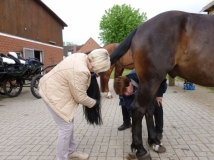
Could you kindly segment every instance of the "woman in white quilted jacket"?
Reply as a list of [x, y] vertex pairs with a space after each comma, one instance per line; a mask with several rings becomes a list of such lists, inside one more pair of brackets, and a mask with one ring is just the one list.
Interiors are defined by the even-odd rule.
[[59, 129], [58, 136], [57, 151], [56, 156], [58, 160], [76, 159], [83, 160], [88, 159], [89, 155], [85, 153], [79, 152], [76, 151], [76, 144], [73, 137], [73, 118], [79, 104], [91, 108], [97, 105], [99, 105], [99, 101], [88, 96], [87, 91], [91, 81], [91, 72], [98, 74], [102, 72], [106, 72], [110, 67], [110, 60], [109, 55], [107, 50], [100, 48], [102, 49], [96, 49], [92, 51], [87, 55], [83, 53], [76, 53], [69, 56], [62, 61], [49, 72], [43, 76], [40, 80], [39, 85], [39, 92], [41, 96], [45, 102], [49, 111], [53, 117]]

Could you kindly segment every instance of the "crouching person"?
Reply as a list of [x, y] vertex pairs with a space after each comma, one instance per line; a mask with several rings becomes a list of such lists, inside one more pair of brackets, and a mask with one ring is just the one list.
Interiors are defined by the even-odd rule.
[[[119, 99], [120, 99], [119, 105], [121, 105], [123, 118], [123, 124], [119, 127], [118, 128], [119, 131], [121, 131], [131, 127], [131, 119], [132, 115], [131, 110], [131, 103], [133, 102], [136, 91], [137, 93], [139, 82], [138, 77], [137, 77], [135, 69], [128, 74], [128, 75], [119, 77], [114, 79], [114, 84], [113, 84], [115, 92], [119, 95]], [[158, 140], [160, 141], [163, 137], [162, 132], [163, 134], [163, 124], [164, 126], [163, 119], [163, 115], [162, 98], [167, 88], [167, 86], [166, 79], [164, 79], [159, 88], [156, 99], [154, 115], [155, 123], [155, 128], [157, 135]]]

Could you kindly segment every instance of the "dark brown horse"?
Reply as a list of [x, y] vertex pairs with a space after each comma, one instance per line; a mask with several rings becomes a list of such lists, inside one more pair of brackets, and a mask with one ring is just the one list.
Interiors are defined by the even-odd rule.
[[[144, 156], [147, 152], [143, 146], [142, 139], [142, 120], [146, 112], [150, 112], [150, 105], [155, 96], [159, 86], [168, 73], [172, 77], [179, 76], [194, 83], [205, 86], [214, 86], [214, 61], [214, 15], [197, 14], [178, 11], [169, 11], [158, 15], [155, 17], [149, 20], [130, 33], [127, 37], [114, 51], [110, 56], [111, 58], [111, 63], [113, 64], [118, 60], [130, 49], [133, 54], [133, 58], [135, 67], [140, 83], [138, 92], [132, 105], [132, 141], [131, 148], [137, 150], [136, 155], [138, 159], [145, 159]], [[158, 150], [160, 142], [156, 140], [153, 125], [151, 119], [147, 120], [148, 135], [154, 141], [156, 149]]]
[[[113, 70], [114, 69], [115, 69], [114, 76], [114, 78], [121, 76], [125, 68], [126, 69], [134, 69], [134, 65], [131, 53], [129, 49], [117, 62], [111, 65], [110, 69], [106, 72], [104, 76], [100, 76], [100, 82], [101, 92], [107, 92], [107, 98], [112, 98], [111, 92], [109, 90], [108, 81], [109, 83], [110, 76]], [[118, 47], [119, 43], [111, 43], [113, 44], [108, 44], [103, 47], [105, 49], [109, 52], [109, 55]]]

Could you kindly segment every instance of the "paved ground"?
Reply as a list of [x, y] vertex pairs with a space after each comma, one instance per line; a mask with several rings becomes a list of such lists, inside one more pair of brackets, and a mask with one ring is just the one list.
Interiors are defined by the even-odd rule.
[[[151, 150], [146, 143], [147, 131], [146, 132], [145, 120], [143, 120], [143, 134], [144, 146], [149, 149], [153, 160], [214, 160], [214, 94], [208, 89], [202, 87], [196, 86], [196, 90], [192, 91], [183, 91], [181, 83], [176, 82], [176, 86], [168, 88], [163, 100], [164, 108], [164, 122], [165, 120], [163, 144], [167, 147], [167, 153], [158, 154]], [[9, 98], [5, 96], [0, 96], [0, 160], [55, 160], [55, 147], [57, 139], [57, 128], [52, 118], [41, 99], [36, 99], [31, 93], [29, 88], [25, 88], [19, 96], [15, 98]], [[78, 150], [86, 152], [90, 154], [90, 160], [124, 160], [126, 155], [130, 153], [131, 135], [130, 129], [123, 131], [118, 131], [117, 127], [122, 124], [122, 120], [121, 109], [118, 105], [118, 97], [113, 93], [114, 99], [106, 99], [103, 93], [102, 108], [102, 112], [104, 124], [100, 127], [91, 126], [86, 123], [82, 114], [82, 107], [79, 107], [75, 117], [75, 136], [78, 146]], [[112, 80], [110, 85], [112, 87]]]

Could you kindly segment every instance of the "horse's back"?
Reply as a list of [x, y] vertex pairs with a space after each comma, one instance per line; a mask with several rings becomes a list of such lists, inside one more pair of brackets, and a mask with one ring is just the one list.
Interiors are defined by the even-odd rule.
[[[159, 69], [159, 72], [164, 73], [162, 72], [168, 73], [172, 76], [180, 76], [184, 78], [188, 79], [202, 85], [212, 85], [214, 82], [214, 71], [209, 71], [214, 65], [214, 15], [197, 14], [178, 11], [169, 11], [160, 14], [149, 20], [140, 26], [137, 31], [133, 38], [131, 47], [134, 54], [134, 62], [139, 61], [138, 65], [139, 64], [142, 68], [144, 64], [148, 65], [152, 68]], [[197, 80], [198, 76], [204, 76], [204, 78], [210, 79], [206, 81]]]
[[112, 44], [108, 44], [102, 47], [108, 51], [109, 55], [111, 55], [114, 50], [118, 47], [119, 43], [110, 43]]
[[179, 11], [169, 11], [160, 14], [149, 20], [140, 26], [137, 31], [133, 39], [139, 42], [134, 44], [141, 45], [141, 44], [148, 45], [146, 48], [155, 46], [160, 43], [164, 44], [166, 43], [171, 45], [166, 45], [165, 49], [166, 48], [174, 48], [178, 46], [178, 41], [180, 45], [184, 45], [184, 38], [189, 38], [185, 40], [185, 41], [190, 44], [201, 43], [210, 39], [212, 44], [213, 44], [214, 36], [212, 36], [214, 33], [214, 15], [210, 15], [190, 13]]

